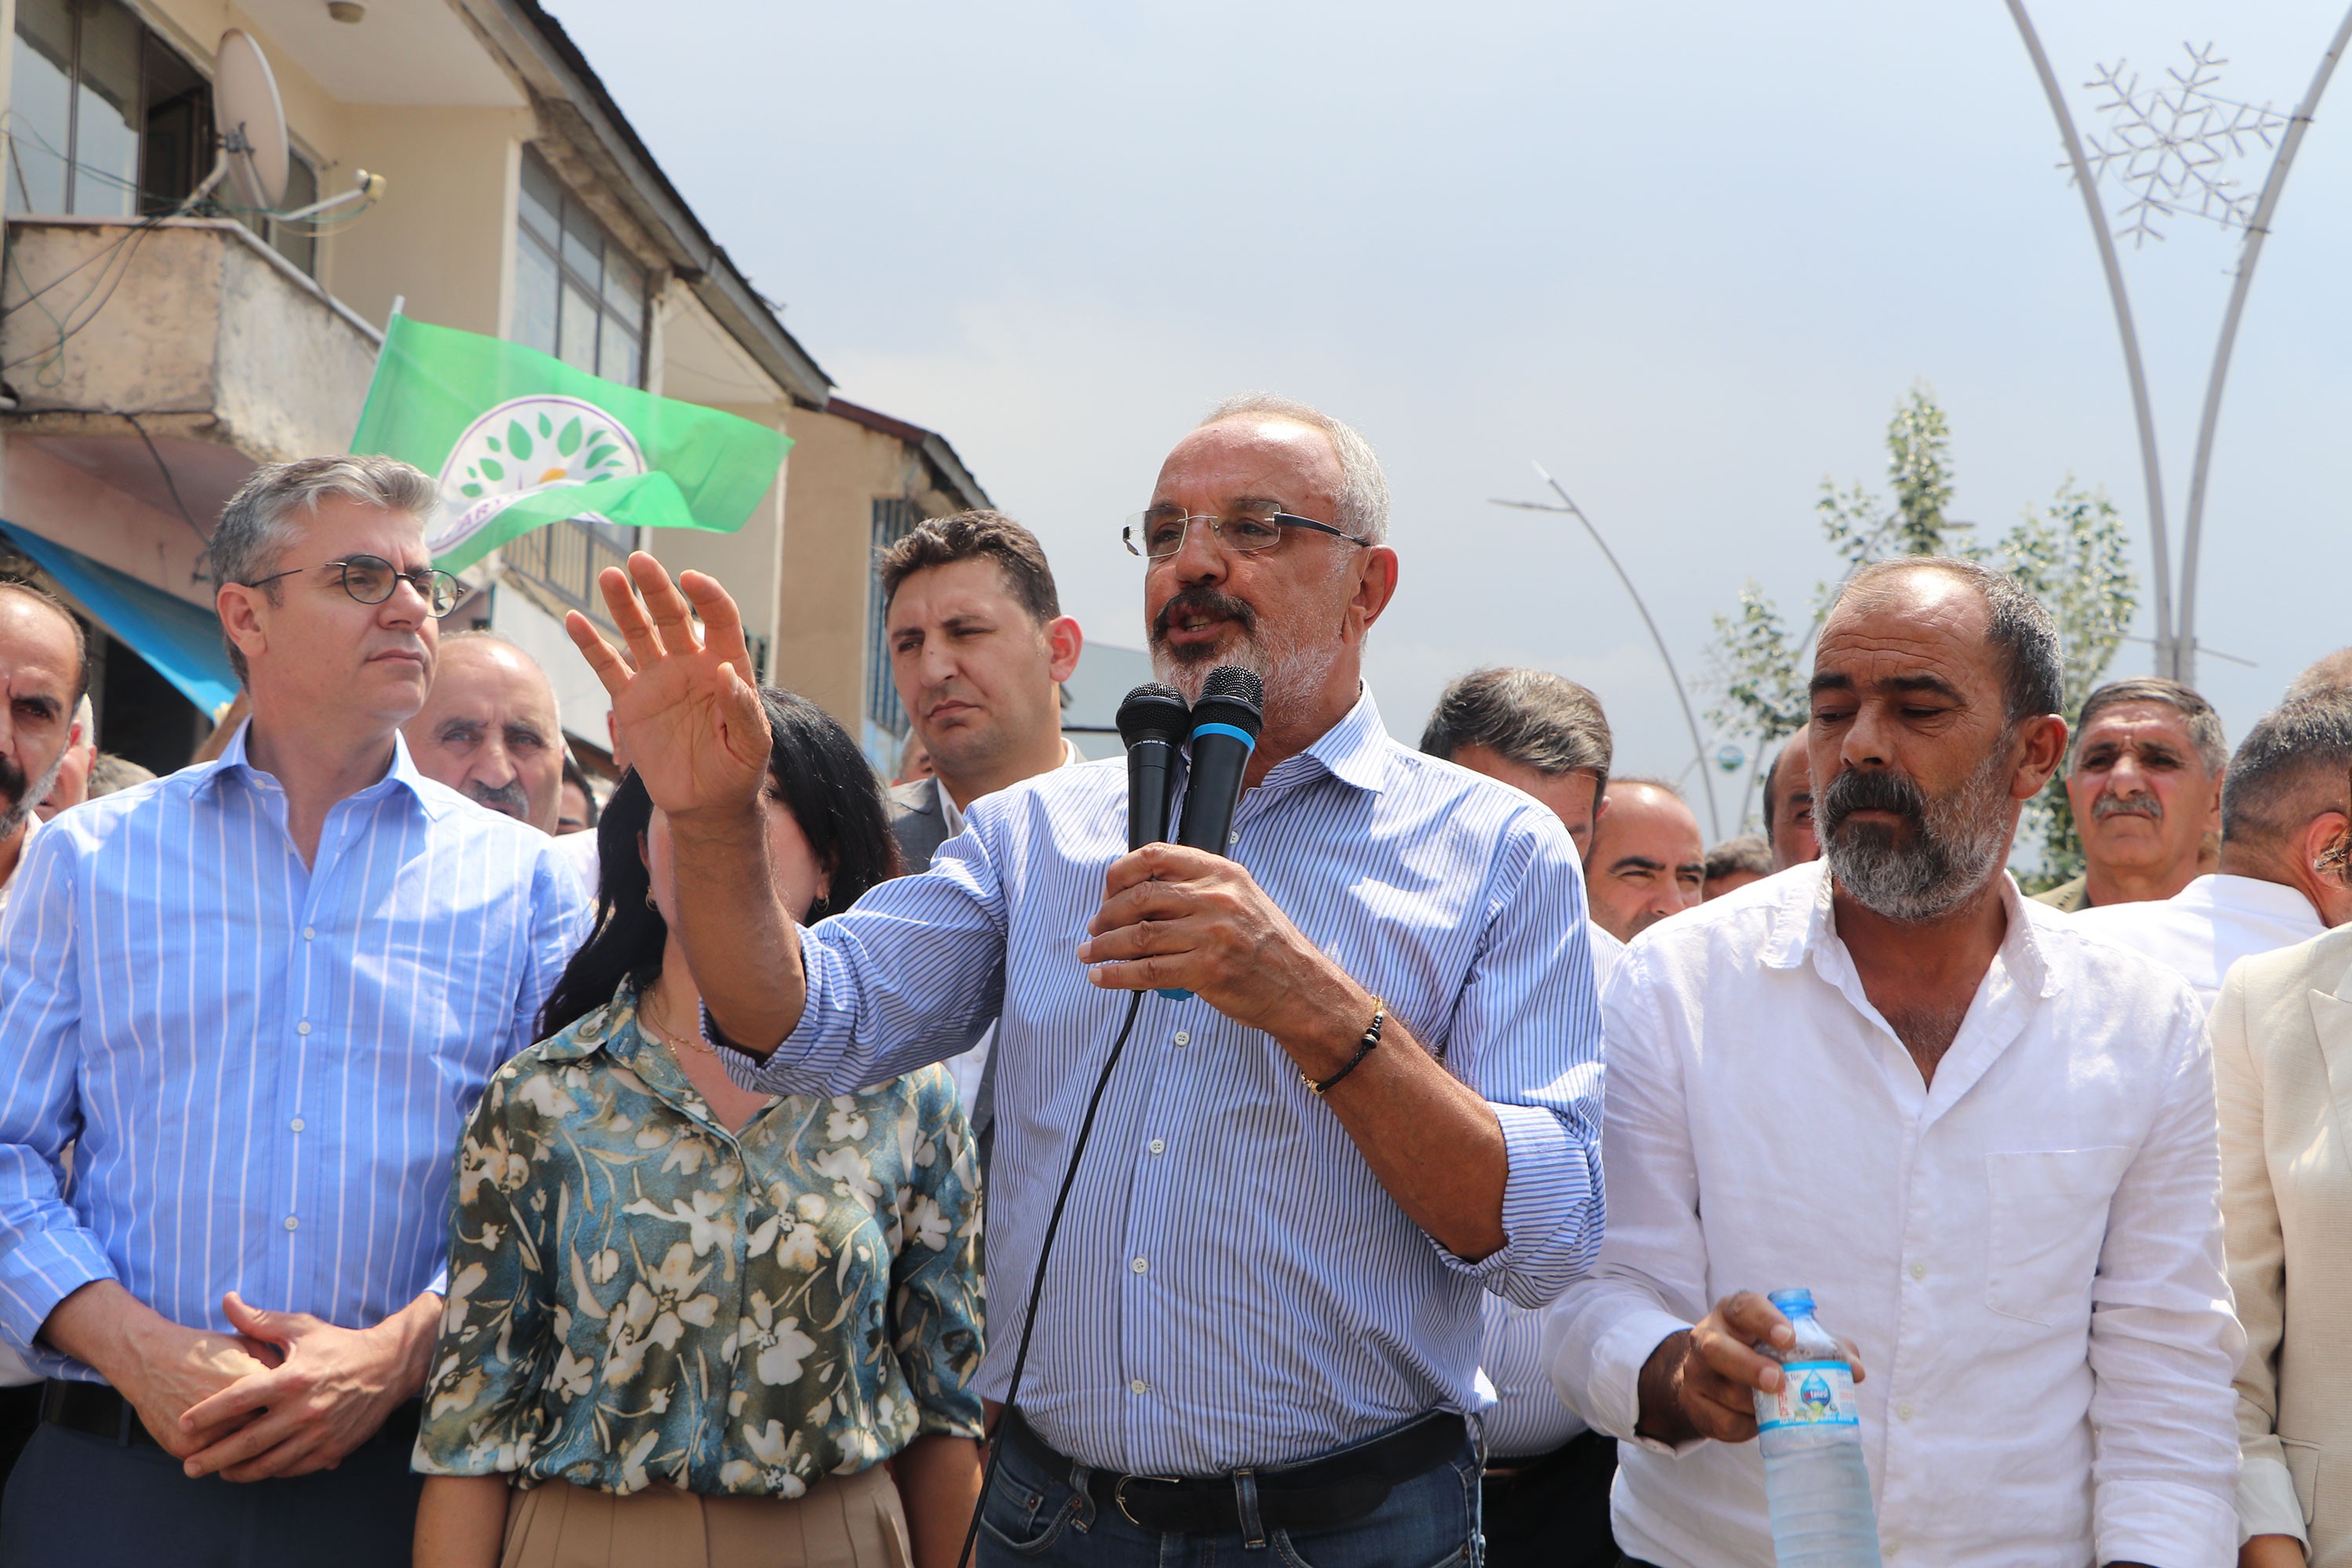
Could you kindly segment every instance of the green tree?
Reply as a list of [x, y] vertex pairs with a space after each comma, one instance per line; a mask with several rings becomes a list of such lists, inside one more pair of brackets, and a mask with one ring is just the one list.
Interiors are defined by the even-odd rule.
[[[2011, 574], [2044, 602], [2058, 625], [2065, 662], [2065, 714], [2070, 723], [2111, 662], [2138, 602], [2122, 519], [2103, 490], [2084, 490], [2068, 476], [2054, 499], [2038, 512], [2030, 508], [1993, 551], [1967, 536], [1970, 527], [1947, 514], [1955, 488], [1948, 419], [1928, 387], [1917, 384], [1898, 402], [1886, 434], [1891, 502], [1879, 500], [1857, 481], [1842, 489], [1826, 479], [1814, 507], [1827, 543], [1842, 567], [1836, 579], [1818, 584], [1811, 620], [1801, 639], [1792, 637], [1778, 607], [1751, 579], [1743, 588], [1736, 612], [1716, 615], [1711, 663], [1719, 698], [1708, 716], [1722, 730], [1756, 736], [1759, 752], [1802, 725], [1806, 716], [1805, 657], [1844, 578], [1868, 562], [1906, 555], [1962, 555]], [[2039, 862], [2030, 880], [2036, 886], [2054, 885], [2080, 871], [2080, 847], [2062, 788], [2056, 781], [2027, 805], [2017, 842]]]
[[[2080, 489], [2070, 475], [2040, 515], [2030, 510], [2004, 541], [2003, 565], [2019, 582], [2040, 598], [2056, 620], [2064, 656], [2064, 715], [2074, 725], [2084, 701], [2106, 673], [2138, 604], [2122, 519], [2104, 491]], [[2060, 776], [2026, 805], [2017, 842], [2038, 849], [2037, 886], [2053, 886], [2082, 872], [2082, 846]]]

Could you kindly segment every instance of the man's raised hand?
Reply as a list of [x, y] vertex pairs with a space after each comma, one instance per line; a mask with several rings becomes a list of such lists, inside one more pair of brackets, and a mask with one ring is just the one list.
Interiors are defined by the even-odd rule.
[[674, 581], [653, 555], [632, 552], [626, 572], [608, 566], [599, 578], [610, 616], [628, 646], [625, 658], [581, 613], [567, 615], [566, 628], [611, 696], [616, 743], [646, 786], [653, 802], [672, 816], [745, 808], [757, 799], [771, 748], [767, 720], [749, 676], [752, 668], [737, 605], [715, 578], [688, 570]]

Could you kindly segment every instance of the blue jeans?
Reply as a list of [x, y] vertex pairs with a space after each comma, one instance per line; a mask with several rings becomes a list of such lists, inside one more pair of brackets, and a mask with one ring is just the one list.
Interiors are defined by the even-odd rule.
[[1350, 1523], [1329, 1529], [1294, 1532], [1272, 1529], [1253, 1547], [1239, 1534], [1171, 1534], [1138, 1526], [1115, 1509], [1099, 1508], [1084, 1488], [1085, 1467], [1073, 1466], [1072, 1474], [1055, 1475], [1010, 1444], [1005, 1445], [983, 1517], [974, 1568], [1020, 1568], [1028, 1564], [1085, 1564], [1118, 1568], [1483, 1568], [1480, 1526], [1481, 1465], [1474, 1439], [1451, 1459], [1394, 1488], [1381, 1507]]

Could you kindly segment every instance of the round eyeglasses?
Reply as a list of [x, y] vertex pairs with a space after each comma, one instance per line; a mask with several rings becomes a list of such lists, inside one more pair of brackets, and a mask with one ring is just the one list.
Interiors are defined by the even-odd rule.
[[1369, 542], [1331, 525], [1281, 510], [1277, 506], [1266, 505], [1236, 508], [1221, 517], [1208, 514], [1185, 515], [1175, 507], [1155, 509], [1132, 516], [1122, 530], [1122, 540], [1130, 553], [1154, 561], [1171, 557], [1181, 550], [1188, 531], [1193, 522], [1203, 522], [1223, 547], [1237, 554], [1258, 555], [1276, 550], [1293, 531], [1314, 531], [1360, 546]]
[[[386, 603], [402, 581], [409, 583], [425, 602], [429, 616], [437, 620], [452, 613], [465, 595], [464, 584], [449, 572], [425, 566], [402, 573], [388, 560], [371, 554], [358, 554], [323, 564], [319, 570], [340, 570], [341, 588], [356, 602], [371, 605]], [[313, 569], [295, 567], [248, 582], [245, 585], [257, 587]]]

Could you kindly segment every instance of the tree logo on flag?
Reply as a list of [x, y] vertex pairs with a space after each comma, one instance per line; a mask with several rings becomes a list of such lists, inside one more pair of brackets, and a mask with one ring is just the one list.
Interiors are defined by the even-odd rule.
[[569, 396], [535, 394], [501, 402], [474, 419], [452, 447], [437, 479], [447, 521], [427, 542], [428, 552], [438, 558], [487, 526], [503, 510], [523, 498], [549, 489], [645, 475], [648, 468], [637, 440], [617, 418], [593, 403]]

